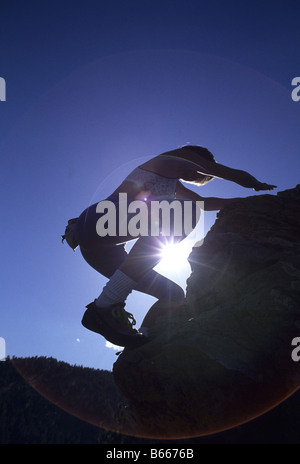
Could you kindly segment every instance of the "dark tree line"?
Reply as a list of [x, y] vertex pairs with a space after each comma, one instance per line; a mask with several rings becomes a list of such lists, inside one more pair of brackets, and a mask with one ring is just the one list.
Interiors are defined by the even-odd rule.
[[[64, 401], [70, 410], [80, 403], [91, 412], [100, 408], [105, 416], [113, 416], [123, 399], [116, 387], [111, 372], [70, 365], [51, 358], [39, 357], [34, 358], [13, 358], [0, 363], [0, 444], [142, 444], [179, 443], [183, 444], [262, 443], [283, 443], [300, 444], [300, 389], [284, 402], [262, 416], [248, 423], [227, 431], [215, 435], [187, 440], [165, 441], [137, 438], [118, 433], [82, 420], [67, 412], [57, 405]], [[51, 402], [36, 390], [41, 390], [42, 384], [43, 394], [52, 396]], [[55, 398], [59, 399], [55, 405]]]

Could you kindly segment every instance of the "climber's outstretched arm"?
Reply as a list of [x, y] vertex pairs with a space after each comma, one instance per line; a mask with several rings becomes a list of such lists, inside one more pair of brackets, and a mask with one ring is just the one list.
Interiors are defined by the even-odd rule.
[[247, 172], [242, 170], [235, 169], [216, 163], [211, 163], [211, 169], [213, 177], [217, 177], [234, 182], [246, 188], [252, 188], [256, 191], [263, 190], [271, 190], [277, 187], [276, 186], [261, 182]]
[[178, 177], [185, 180], [184, 173], [187, 174], [187, 178], [196, 178], [198, 173], [231, 181], [236, 183], [246, 188], [252, 188], [257, 191], [262, 190], [271, 190], [277, 187], [276, 186], [258, 181], [256, 178], [245, 171], [228, 167], [219, 163], [208, 160], [202, 157], [201, 158], [190, 150], [181, 151], [181, 160], [177, 160], [179, 170], [184, 174]]

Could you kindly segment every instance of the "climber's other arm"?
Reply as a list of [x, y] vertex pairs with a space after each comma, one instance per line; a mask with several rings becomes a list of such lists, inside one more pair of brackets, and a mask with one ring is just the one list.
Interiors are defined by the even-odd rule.
[[199, 201], [203, 202], [203, 209], [206, 211], [217, 211], [234, 202], [235, 202], [241, 199], [237, 197], [235, 198], [230, 198], [226, 199], [214, 197], [202, 197], [196, 193], [189, 189], [183, 186], [178, 180], [176, 190], [176, 198], [180, 199], [189, 200], [194, 202]]

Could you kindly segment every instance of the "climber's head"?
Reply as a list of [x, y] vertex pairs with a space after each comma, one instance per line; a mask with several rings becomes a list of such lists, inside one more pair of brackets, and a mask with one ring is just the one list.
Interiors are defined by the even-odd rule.
[[[215, 162], [215, 159], [212, 153], [206, 148], [199, 146], [189, 145], [187, 145], [180, 148], [187, 150], [185, 149], [187, 149], [192, 151], [201, 157], [204, 158], [209, 161], [214, 162]], [[197, 185], [200, 186], [204, 185], [215, 178], [212, 176], [205, 175], [198, 173], [196, 178], [192, 180], [188, 180], [189, 183], [192, 183]], [[200, 159], [199, 160], [199, 164], [201, 164]]]

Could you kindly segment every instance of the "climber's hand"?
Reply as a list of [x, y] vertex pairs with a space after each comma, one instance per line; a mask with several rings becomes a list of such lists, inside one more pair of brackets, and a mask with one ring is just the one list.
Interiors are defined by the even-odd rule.
[[272, 185], [265, 183], [258, 182], [257, 186], [254, 187], [255, 192], [256, 191], [265, 190], [273, 190], [274, 188], [278, 188], [276, 187], [278, 186]]

